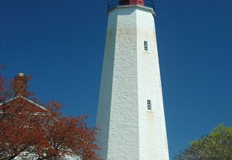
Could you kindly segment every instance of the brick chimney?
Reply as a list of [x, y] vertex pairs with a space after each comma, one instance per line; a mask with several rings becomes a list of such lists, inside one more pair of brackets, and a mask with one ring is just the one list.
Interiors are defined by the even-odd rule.
[[13, 88], [15, 96], [21, 95], [22, 96], [26, 97], [27, 95], [26, 89], [27, 85], [28, 78], [25, 76], [24, 77], [24, 73], [20, 73], [16, 76], [15, 77], [13, 81]]

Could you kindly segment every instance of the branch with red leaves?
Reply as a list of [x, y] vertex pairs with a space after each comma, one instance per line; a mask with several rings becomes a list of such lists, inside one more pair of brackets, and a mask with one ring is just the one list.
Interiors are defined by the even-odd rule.
[[85, 119], [90, 116], [80, 116], [78, 117], [64, 116], [61, 111], [63, 106], [58, 102], [50, 101], [43, 105], [41, 105], [37, 99], [36, 103], [26, 97], [19, 95], [9, 95], [9, 93], [15, 93], [10, 91], [11, 87], [6, 87], [8, 82], [0, 73], [0, 160], [10, 160], [19, 157], [23, 159], [39, 159], [60, 159], [67, 156], [78, 157], [84, 160], [102, 160], [95, 152], [100, 149], [96, 144], [95, 136], [96, 136], [98, 129], [89, 127]]

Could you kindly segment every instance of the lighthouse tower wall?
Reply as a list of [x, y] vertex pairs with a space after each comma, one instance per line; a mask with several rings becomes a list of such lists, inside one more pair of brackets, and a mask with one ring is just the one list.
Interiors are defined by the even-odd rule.
[[109, 15], [107, 31], [102, 77], [100, 92], [99, 105], [97, 123], [101, 130], [99, 134], [99, 143], [102, 150], [101, 157], [108, 160], [112, 159], [137, 160], [139, 159], [139, 144], [138, 107], [138, 96], [137, 89], [138, 91], [137, 74], [137, 57], [136, 53], [137, 48], [136, 44], [136, 13], [133, 8], [129, 9], [116, 9], [110, 12]]
[[152, 9], [147, 7], [136, 5], [127, 5], [123, 6], [119, 6], [109, 12], [106, 40], [100, 92], [97, 119], [97, 126], [101, 129], [97, 137], [98, 144], [102, 149], [99, 153], [104, 160], [168, 160], [167, 138], [166, 133], [160, 76], [158, 57], [154, 20], [154, 13]]
[[[139, 148], [140, 154], [139, 159], [144, 160], [168, 160], [169, 158], [167, 140], [165, 118], [164, 113], [162, 91], [161, 83], [159, 62], [157, 46], [155, 26], [154, 19], [154, 14], [149, 9], [145, 8], [141, 8], [137, 10], [137, 45], [137, 49], [138, 81], [138, 98], [139, 120]], [[147, 109], [147, 101], [150, 101], [151, 108]], [[144, 41], [148, 42], [147, 43], [147, 50], [144, 49]]]

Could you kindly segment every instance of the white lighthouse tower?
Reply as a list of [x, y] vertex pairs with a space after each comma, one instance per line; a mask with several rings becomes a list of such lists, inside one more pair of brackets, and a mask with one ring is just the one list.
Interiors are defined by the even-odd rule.
[[108, 22], [103, 66], [100, 93], [97, 117], [97, 125], [100, 129], [99, 133], [97, 137], [98, 144], [102, 149], [99, 154], [105, 160], [169, 160], [168, 148], [163, 103], [159, 64], [157, 46], [155, 27], [154, 22], [155, 14], [152, 1], [136, 0], [114, 0], [108, 4]]

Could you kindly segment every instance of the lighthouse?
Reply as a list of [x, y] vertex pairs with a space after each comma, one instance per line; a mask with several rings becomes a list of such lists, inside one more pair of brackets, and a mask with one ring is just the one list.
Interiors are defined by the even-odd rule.
[[102, 73], [97, 116], [96, 123], [100, 130], [97, 136], [97, 142], [100, 148], [99, 155], [105, 160], [169, 160], [168, 145], [167, 140], [165, 118], [163, 103], [162, 91], [158, 53], [154, 19], [156, 15], [155, 14], [153, 2], [148, 0], [113, 0], [108, 5], [108, 21], [105, 45], [105, 49]]

